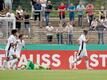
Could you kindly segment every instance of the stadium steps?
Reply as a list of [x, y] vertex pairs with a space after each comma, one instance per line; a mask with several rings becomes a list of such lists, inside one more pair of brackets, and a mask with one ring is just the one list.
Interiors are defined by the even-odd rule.
[[[40, 39], [40, 42], [43, 43], [47, 43], [46, 31], [45, 28], [41, 28], [43, 29], [38, 29], [38, 31], [40, 35], [39, 34], [40, 38], [39, 36]], [[74, 34], [75, 34], [73, 38], [73, 42], [76, 43], [76, 41], [82, 32], [83, 29], [76, 27], [74, 27]], [[91, 39], [90, 43], [96, 43], [97, 45], [98, 40], [97, 36], [97, 32], [95, 32], [91, 31], [93, 32], [89, 32], [89, 36]], [[53, 39], [53, 43], [57, 43], [57, 39], [55, 34], [54, 33]], [[67, 37], [68, 36], [64, 35], [64, 43], [67, 43]], [[107, 37], [104, 38], [106, 43], [107, 43]], [[107, 34], [106, 30], [105, 33], [106, 34]], [[79, 28], [79, 32], [78, 30]]]
[[[44, 26], [42, 28], [38, 27], [40, 26], [36, 24], [38, 23], [32, 20], [31, 21], [31, 26], [32, 24], [31, 31], [31, 38], [29, 38], [25, 36], [25, 39], [26, 43], [33, 43], [31, 44], [36, 43], [49, 43], [47, 42], [46, 33], [45, 26]], [[83, 28], [78, 27], [74, 27], [74, 33], [75, 35], [73, 37], [73, 42], [76, 43], [78, 43], [76, 41], [82, 32]], [[90, 31], [89, 36], [91, 39], [92, 40], [88, 43], [90, 43], [93, 44], [91, 43], [97, 44], [98, 40], [97, 36], [97, 32], [91, 32]], [[54, 26], [56, 29], [58, 26], [58, 22], [59, 24], [58, 19], [54, 19], [52, 20], [54, 21], [50, 20], [53, 27]], [[0, 37], [0, 43], [6, 43], [6, 38], [4, 38]], [[57, 43], [57, 39], [55, 34], [54, 33], [53, 39], [53, 43]], [[21, 32], [27, 35], [28, 31], [27, 31], [23, 28]], [[106, 38], [107, 34], [107, 31], [105, 31], [105, 36], [104, 40], [105, 38], [105, 43], [107, 43], [107, 36]], [[67, 37], [68, 36], [64, 35], [64, 43], [67, 43]], [[89, 28], [87, 27], [86, 27], [84, 28]], [[76, 24], [77, 26], [77, 21]], [[85, 25], [87, 26], [86, 23]], [[44, 25], [44, 22], [43, 24]]]

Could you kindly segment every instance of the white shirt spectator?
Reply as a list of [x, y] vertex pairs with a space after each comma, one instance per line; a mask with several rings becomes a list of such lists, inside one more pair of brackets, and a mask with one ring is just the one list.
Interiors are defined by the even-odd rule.
[[4, 0], [6, 4], [7, 3], [12, 3], [14, 1], [12, 0]]
[[15, 14], [10, 12], [7, 12], [6, 15], [6, 17], [10, 17], [15, 18]]
[[71, 25], [65, 27], [65, 32], [70, 33], [68, 34], [73, 34], [73, 26]]
[[105, 10], [100, 10], [99, 13], [99, 20], [103, 20], [101, 19], [104, 18], [106, 19], [106, 15], [107, 11]]
[[63, 33], [64, 31], [63, 27], [58, 27], [56, 30], [57, 33]]
[[82, 15], [84, 14], [85, 6], [83, 5], [79, 5], [78, 4], [77, 9], [79, 13], [77, 14]]
[[99, 23], [95, 20], [93, 21], [92, 21], [91, 25], [92, 27], [96, 27], [98, 24]]
[[22, 16], [23, 16], [23, 12], [24, 13], [22, 9], [20, 10], [16, 10], [16, 15], [18, 13]]
[[12, 6], [13, 0], [4, 0], [5, 2], [5, 7], [9, 7], [10, 9], [11, 10], [12, 10]]
[[103, 20], [100, 20], [101, 24], [106, 28], [107, 28], [107, 19]]
[[54, 27], [52, 26], [46, 26], [47, 35], [53, 35], [52, 31], [54, 30]]

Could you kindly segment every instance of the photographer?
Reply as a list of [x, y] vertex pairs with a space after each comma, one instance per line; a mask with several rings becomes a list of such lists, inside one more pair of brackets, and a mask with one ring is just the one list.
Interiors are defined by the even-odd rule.
[[101, 8], [99, 12], [99, 20], [105, 20], [106, 18], [106, 11], [104, 7], [105, 6], [101, 6]]

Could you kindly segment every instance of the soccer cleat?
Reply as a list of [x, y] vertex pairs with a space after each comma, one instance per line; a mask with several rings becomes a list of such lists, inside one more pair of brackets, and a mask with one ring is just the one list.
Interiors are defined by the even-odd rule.
[[77, 70], [79, 69], [75, 67], [74, 69], [73, 67], [73, 70]]
[[93, 68], [89, 67], [88, 66], [87, 70], [93, 70]]

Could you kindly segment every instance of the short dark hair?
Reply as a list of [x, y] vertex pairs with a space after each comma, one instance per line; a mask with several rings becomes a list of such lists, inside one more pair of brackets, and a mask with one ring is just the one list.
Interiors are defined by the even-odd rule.
[[83, 30], [83, 31], [86, 35], [88, 32], [88, 30]]
[[11, 34], [14, 34], [18, 32], [16, 31], [18, 30], [14, 29], [11, 31]]
[[21, 34], [20, 33], [19, 38], [23, 37], [23, 34]]
[[94, 17], [94, 20], [98, 18]]

